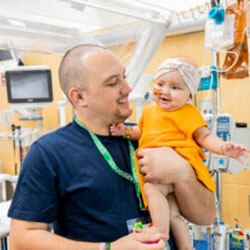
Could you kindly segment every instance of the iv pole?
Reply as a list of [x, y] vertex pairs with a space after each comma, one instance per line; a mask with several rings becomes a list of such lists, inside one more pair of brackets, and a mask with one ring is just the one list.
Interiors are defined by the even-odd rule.
[[[218, 219], [220, 222], [221, 218], [221, 203], [222, 199], [221, 190], [222, 189], [221, 182], [221, 172], [219, 171], [215, 171], [216, 183], [216, 193], [218, 201]], [[214, 120], [216, 120], [218, 115], [220, 114], [220, 74], [221, 73], [217, 72], [217, 87], [215, 92], [214, 93], [214, 99], [215, 107]], [[212, 55], [213, 60], [213, 64], [216, 68], [217, 69], [219, 65], [219, 53], [214, 51]], [[213, 126], [213, 130], [215, 130], [215, 126]]]

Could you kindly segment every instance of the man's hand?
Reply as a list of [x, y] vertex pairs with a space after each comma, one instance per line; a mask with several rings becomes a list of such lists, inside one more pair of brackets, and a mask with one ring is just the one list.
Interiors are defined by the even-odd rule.
[[186, 160], [185, 160], [177, 153], [171, 148], [167, 147], [162, 147], [160, 148], [152, 148], [142, 149], [137, 153], [138, 159], [138, 163], [140, 167], [140, 172], [145, 176], [144, 179], [147, 182], [159, 183], [170, 184], [174, 184], [177, 182], [184, 181], [188, 176], [190, 166]]
[[[159, 230], [155, 227], [151, 227], [153, 228], [147, 228], [143, 229], [140, 231], [134, 232], [116, 241], [111, 244], [111, 249], [114, 250], [131, 250], [129, 249], [138, 250], [165, 250], [165, 243], [163, 235], [159, 233]], [[149, 244], [152, 243], [153, 241], [153, 244]]]

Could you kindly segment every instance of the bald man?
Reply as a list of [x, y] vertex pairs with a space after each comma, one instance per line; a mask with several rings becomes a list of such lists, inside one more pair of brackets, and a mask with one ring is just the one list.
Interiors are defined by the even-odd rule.
[[[137, 177], [134, 173], [133, 154], [136, 144], [122, 138], [109, 136], [109, 128], [111, 124], [122, 122], [131, 114], [128, 100], [128, 96], [131, 90], [126, 80], [125, 68], [111, 51], [102, 47], [93, 45], [79, 45], [66, 53], [61, 62], [59, 73], [61, 88], [75, 109], [75, 117], [72, 122], [54, 132], [39, 138], [31, 147], [23, 163], [15, 194], [8, 215], [12, 218], [10, 234], [11, 250], [59, 250], [99, 250], [143, 250], [164, 250], [166, 238], [154, 227], [129, 233], [131, 228], [131, 221], [141, 220], [148, 221], [148, 211], [143, 211], [140, 206], [140, 191], [137, 184]], [[199, 224], [211, 224], [216, 214], [213, 195], [198, 181], [192, 168], [187, 162], [169, 148], [142, 149], [138, 154], [142, 161], [145, 174], [145, 180], [174, 184], [176, 192], [180, 193], [181, 201], [179, 205], [183, 215], [188, 219]], [[53, 234], [47, 230], [49, 223], [53, 223]], [[175, 249], [170, 239], [171, 249]]]

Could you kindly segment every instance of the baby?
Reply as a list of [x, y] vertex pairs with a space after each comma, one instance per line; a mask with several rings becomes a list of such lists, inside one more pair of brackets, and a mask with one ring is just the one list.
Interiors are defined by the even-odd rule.
[[[171, 147], [189, 162], [195, 170], [197, 177], [207, 188], [213, 192], [215, 191], [215, 185], [203, 161], [205, 154], [201, 148], [202, 147], [211, 152], [231, 157], [242, 162], [241, 156], [247, 157], [248, 148], [229, 142], [225, 142], [210, 132], [205, 121], [199, 112], [193, 105], [188, 102], [194, 95], [200, 81], [199, 71], [194, 63], [188, 59], [184, 58], [175, 58], [173, 59], [167, 59], [161, 64], [156, 73], [153, 91], [155, 100], [155, 104], [148, 105], [144, 110], [137, 126], [126, 126], [123, 124], [113, 124], [110, 128], [111, 135], [118, 136], [133, 140], [139, 140], [139, 146], [137, 151], [143, 148], [162, 147]], [[173, 185], [148, 183], [144, 183], [143, 177], [140, 173], [138, 164], [136, 164], [137, 171], [139, 178], [143, 199], [145, 207], [149, 210], [153, 225], [158, 227], [162, 233], [169, 234], [169, 225], [171, 227], [179, 250], [194, 249], [190, 241], [187, 227], [185, 222], [180, 216], [180, 212], [175, 198]]]

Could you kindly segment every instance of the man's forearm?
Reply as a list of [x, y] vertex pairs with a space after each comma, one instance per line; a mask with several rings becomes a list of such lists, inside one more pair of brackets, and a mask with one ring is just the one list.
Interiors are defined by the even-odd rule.
[[[59, 250], [99, 250], [100, 243], [84, 242], [71, 240], [51, 233], [46, 230], [47, 224], [43, 223], [34, 222], [30, 222], [21, 220], [12, 219], [11, 225], [10, 236], [10, 244], [11, 250]], [[132, 249], [137, 250], [142, 249], [155, 250], [153, 249], [161, 250], [165, 250], [165, 243], [163, 239], [161, 234], [158, 229], [153, 227], [154, 228], [149, 228], [143, 232], [138, 233], [134, 232], [123, 237], [111, 243], [111, 250], [128, 250]], [[148, 242], [158, 242], [149, 246]]]
[[197, 178], [191, 166], [187, 166], [188, 170], [185, 178], [181, 181], [175, 184], [175, 192], [177, 201], [180, 209], [184, 217], [188, 219], [189, 221], [193, 223], [202, 225], [207, 224], [212, 224], [215, 218], [216, 214], [215, 200], [214, 193], [207, 189]]
[[99, 248], [99, 243], [80, 242], [67, 239], [62, 237], [43, 230], [32, 230], [34, 229], [24, 232], [26, 233], [21, 233], [17, 235], [10, 235], [10, 245], [12, 250], [45, 250], [43, 249], [50, 250], [81, 250], [85, 249], [90, 250], [98, 250]]

